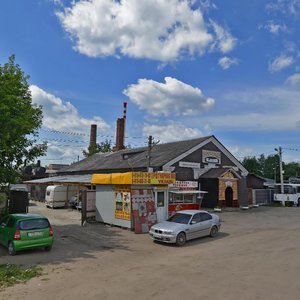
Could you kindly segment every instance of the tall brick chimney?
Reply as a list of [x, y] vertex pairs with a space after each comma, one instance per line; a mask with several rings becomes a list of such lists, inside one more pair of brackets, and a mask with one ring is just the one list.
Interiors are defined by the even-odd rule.
[[116, 138], [116, 146], [115, 150], [117, 151], [121, 150], [125, 148], [124, 145], [124, 124], [125, 126], [124, 118], [118, 118], [117, 121]]
[[91, 126], [90, 133], [90, 146], [94, 145], [93, 146], [97, 145], [96, 144], [97, 134], [97, 126], [96, 124], [92, 124]]
[[127, 102], [124, 102], [123, 105], [123, 118], [119, 118], [117, 119], [116, 138], [116, 144], [115, 151], [118, 151], [124, 149], [125, 147], [124, 143], [125, 139], [125, 130], [126, 116]]

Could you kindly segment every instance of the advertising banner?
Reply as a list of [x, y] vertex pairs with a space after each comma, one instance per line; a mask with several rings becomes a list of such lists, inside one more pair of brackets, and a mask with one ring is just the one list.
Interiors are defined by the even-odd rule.
[[131, 218], [131, 194], [129, 191], [123, 190], [116, 190], [115, 193], [115, 218], [127, 220], [130, 220]]

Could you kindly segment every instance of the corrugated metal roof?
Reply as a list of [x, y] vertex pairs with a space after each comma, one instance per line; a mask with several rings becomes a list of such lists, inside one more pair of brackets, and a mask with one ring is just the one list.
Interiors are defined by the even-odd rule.
[[[148, 147], [141, 147], [143, 148], [125, 149], [119, 151], [108, 153], [98, 153], [73, 164], [70, 166], [60, 170], [57, 172], [64, 174], [83, 171], [91, 173], [96, 172], [102, 172], [106, 170], [119, 170], [123, 169], [125, 170], [146, 168], [147, 166]], [[199, 144], [211, 137], [212, 136], [202, 137], [202, 138], [155, 145], [152, 149], [151, 154], [151, 167], [160, 167]]]
[[82, 185], [91, 184], [91, 179], [92, 175], [90, 174], [86, 174], [82, 175], [71, 175], [57, 176], [33, 180], [25, 181], [24, 183], [28, 184], [32, 184], [51, 185], [59, 184], [78, 185]]

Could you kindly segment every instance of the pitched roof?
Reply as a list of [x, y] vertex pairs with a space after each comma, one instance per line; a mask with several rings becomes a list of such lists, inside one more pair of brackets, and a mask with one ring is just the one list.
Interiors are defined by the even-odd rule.
[[[124, 169], [129, 169], [146, 168], [147, 166], [148, 147], [140, 147], [142, 148], [126, 149], [114, 152], [106, 153], [97, 153], [56, 172], [59, 173], [63, 173], [84, 172], [91, 173], [95, 171], [115, 170]], [[151, 151], [151, 167], [161, 167], [171, 160], [184, 153], [190, 149], [210, 138], [211, 136], [201, 138], [174, 142], [155, 145]]]

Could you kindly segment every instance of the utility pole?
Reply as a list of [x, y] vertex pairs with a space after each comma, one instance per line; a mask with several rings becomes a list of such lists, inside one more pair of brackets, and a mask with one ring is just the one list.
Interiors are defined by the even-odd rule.
[[281, 190], [281, 194], [285, 193], [284, 192], [283, 177], [283, 172], [282, 157], [282, 149], [281, 147], [277, 148], [279, 149], [275, 148], [275, 151], [278, 151], [279, 158], [280, 170], [280, 176]]
[[147, 167], [148, 173], [150, 168], [151, 162], [151, 152], [153, 145], [153, 138], [151, 134], [148, 138], [148, 160]]

